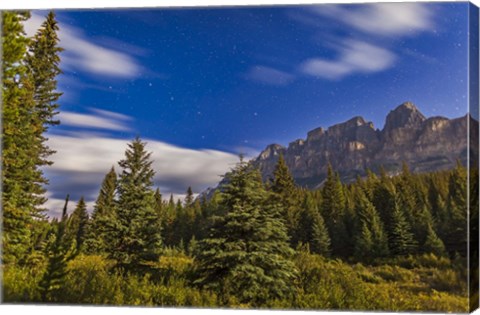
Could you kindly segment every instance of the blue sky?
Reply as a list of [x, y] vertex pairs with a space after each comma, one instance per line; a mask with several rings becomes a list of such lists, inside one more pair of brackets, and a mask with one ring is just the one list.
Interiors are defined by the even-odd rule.
[[[49, 134], [51, 146], [58, 151], [53, 158], [55, 164], [45, 172], [50, 179], [48, 207], [56, 214], [66, 193], [77, 199], [83, 194], [92, 205], [104, 174], [122, 157], [127, 141], [138, 135], [149, 143], [149, 150], [154, 152], [156, 173], [155, 181], [165, 195], [172, 193], [180, 198], [190, 184], [196, 193], [216, 183], [221, 175], [233, 165], [239, 152], [252, 156], [271, 143], [285, 144], [298, 138], [305, 138], [308, 131], [320, 126], [326, 127], [360, 115], [380, 129], [388, 112], [404, 101], [413, 101], [426, 116], [459, 117], [467, 113], [467, 3], [392, 3], [388, 4], [360, 4], [192, 9], [58, 10], [61, 45], [64, 49], [61, 66], [65, 73], [59, 79], [59, 88], [64, 94], [61, 100], [61, 126], [53, 128]], [[27, 33], [32, 35], [47, 12], [35, 11], [26, 26]]]

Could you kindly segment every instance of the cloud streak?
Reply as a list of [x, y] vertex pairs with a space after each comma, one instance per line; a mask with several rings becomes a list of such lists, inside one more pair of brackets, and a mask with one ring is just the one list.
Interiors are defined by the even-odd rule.
[[89, 129], [100, 129], [118, 131], [129, 131], [132, 129], [126, 123], [132, 120], [132, 118], [128, 116], [121, 114], [94, 108], [88, 108], [95, 113], [93, 114], [83, 114], [66, 111], [62, 111], [58, 116], [59, 120], [61, 121], [62, 125], [67, 126], [79, 127]]
[[[303, 76], [314, 77], [329, 80], [338, 80], [351, 75], [374, 73], [386, 70], [393, 66], [398, 58], [391, 48], [386, 45], [384, 39], [393, 36], [400, 38], [414, 35], [419, 32], [434, 29], [434, 18], [431, 8], [422, 3], [371, 3], [373, 4], [345, 5], [326, 4], [310, 6], [302, 10], [288, 11], [290, 18], [307, 26], [312, 30], [322, 33], [322, 37], [327, 37], [338, 43], [333, 46], [334, 57], [313, 56], [293, 65], [294, 70], [290, 73], [263, 66], [258, 66], [251, 68], [246, 78], [260, 83], [278, 86], [284, 86], [290, 84], [296, 78]], [[347, 36], [334, 35], [339, 31], [344, 31], [339, 25], [345, 25], [353, 31]]]
[[[49, 190], [53, 192], [47, 205], [51, 211], [50, 215], [54, 216], [58, 214], [56, 210], [67, 193], [69, 193], [74, 201], [83, 196], [91, 203], [95, 200], [102, 180], [112, 166], [119, 170], [117, 162], [124, 158], [124, 153], [130, 140], [124, 139], [115, 139], [103, 136], [59, 135], [50, 135], [48, 145], [57, 152], [52, 158], [54, 164], [44, 171], [50, 180]], [[156, 173], [154, 178], [155, 186], [160, 187], [165, 198], [171, 193], [180, 198], [189, 186], [197, 193], [217, 184], [223, 175], [239, 160], [235, 154], [215, 150], [203, 149], [195, 150], [181, 147], [155, 140], [145, 140], [147, 143], [146, 150], [152, 152], [153, 168]]]
[[295, 76], [286, 72], [269, 67], [258, 65], [251, 68], [246, 75], [246, 78], [263, 84], [275, 86], [283, 86], [287, 85], [295, 80]]
[[351, 74], [377, 72], [384, 70], [392, 66], [396, 58], [395, 54], [384, 48], [364, 42], [356, 40], [345, 40], [339, 50], [339, 58], [334, 60], [329, 60], [321, 58], [313, 58], [305, 61], [299, 67], [301, 72], [308, 75], [333, 80], [339, 79]]
[[[137, 77], [143, 72], [143, 68], [135, 58], [128, 54], [121, 51], [112, 49], [92, 42], [84, 33], [80, 28], [69, 26], [59, 22], [60, 29], [58, 34], [60, 41], [60, 46], [66, 50], [61, 54], [62, 62], [61, 60], [63, 70], [69, 70], [86, 72], [94, 75], [98, 75], [115, 78], [133, 78]], [[34, 12], [30, 19], [26, 21], [24, 26], [27, 36], [33, 36], [37, 31], [45, 19]]]
[[371, 4], [363, 4], [355, 8], [342, 5], [328, 5], [314, 6], [311, 10], [314, 14], [331, 17], [360, 31], [370, 34], [382, 36], [402, 36], [409, 35], [415, 32], [428, 30], [433, 27], [433, 16], [431, 10], [421, 3], [375, 3]]

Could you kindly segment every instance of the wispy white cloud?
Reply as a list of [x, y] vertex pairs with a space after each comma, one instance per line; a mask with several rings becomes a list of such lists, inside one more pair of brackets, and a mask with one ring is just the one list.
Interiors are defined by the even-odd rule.
[[[101, 182], [108, 171], [114, 165], [119, 172], [117, 162], [124, 158], [124, 153], [130, 140], [124, 139], [115, 139], [105, 136], [98, 136], [92, 135], [87, 136], [75, 135], [50, 135], [48, 145], [57, 152], [52, 158], [54, 164], [44, 171], [50, 179], [49, 189], [56, 194], [51, 196], [47, 205], [51, 211], [63, 207], [62, 199], [68, 192], [75, 200], [83, 195], [89, 203], [94, 201], [98, 192]], [[196, 150], [175, 146], [164, 142], [153, 140], [144, 140], [148, 143], [146, 149], [152, 153], [153, 167], [156, 173], [154, 179], [155, 185], [161, 188], [164, 197], [168, 197], [172, 192], [175, 198], [181, 198], [189, 185], [197, 193], [216, 185], [224, 174], [238, 162], [238, 156], [231, 153], [216, 150], [200, 149]]]
[[307, 75], [330, 80], [337, 80], [353, 74], [364, 73], [373, 73], [383, 71], [393, 66], [398, 57], [391, 47], [384, 42], [383, 37], [392, 36], [399, 38], [412, 35], [418, 32], [433, 29], [435, 24], [431, 8], [422, 3], [372, 3], [370, 4], [352, 5], [338, 4], [312, 6], [302, 14], [297, 13], [291, 17], [295, 20], [302, 22], [311, 27], [317, 28], [323, 23], [314, 21], [328, 18], [327, 21], [336, 21], [325, 29], [333, 34], [335, 29], [339, 23], [349, 26], [355, 31], [347, 37], [341, 37], [337, 35], [330, 35], [331, 39], [340, 43], [333, 47], [337, 57], [332, 58], [326, 58], [322, 56], [316, 56], [303, 61], [298, 68], [300, 72]]
[[337, 59], [329, 60], [322, 58], [312, 58], [303, 62], [300, 66], [300, 71], [308, 75], [330, 79], [339, 79], [351, 74], [358, 73], [365, 73], [382, 71], [392, 66], [396, 58], [394, 53], [384, 48], [358, 40], [345, 40], [339, 48], [339, 56]]
[[132, 128], [126, 124], [133, 119], [131, 117], [121, 114], [94, 108], [88, 108], [94, 113], [92, 114], [77, 113], [66, 111], [62, 111], [58, 116], [58, 118], [64, 126], [69, 126], [80, 127], [90, 129], [99, 129], [119, 131], [128, 131]]
[[[60, 29], [59, 34], [60, 44], [65, 50], [62, 54], [62, 68], [65, 70], [71, 70], [87, 72], [92, 74], [110, 77], [129, 78], [134, 78], [139, 76], [144, 69], [136, 59], [131, 55], [119, 50], [117, 50], [95, 43], [85, 35], [83, 31], [79, 28], [67, 25], [60, 22]], [[33, 13], [30, 19], [26, 21], [24, 27], [28, 36], [33, 36], [44, 21], [44, 17], [40, 16], [39, 14]]]
[[429, 30], [434, 26], [433, 13], [430, 7], [423, 3], [373, 3], [358, 5], [356, 7], [341, 5], [321, 5], [312, 7], [311, 11], [317, 15], [331, 17], [358, 30], [371, 34], [385, 36], [403, 36], [411, 34], [415, 32]]
[[289, 73], [280, 70], [265, 66], [258, 65], [250, 68], [246, 75], [246, 78], [264, 84], [276, 86], [284, 86], [292, 82], [295, 78], [295, 76]]

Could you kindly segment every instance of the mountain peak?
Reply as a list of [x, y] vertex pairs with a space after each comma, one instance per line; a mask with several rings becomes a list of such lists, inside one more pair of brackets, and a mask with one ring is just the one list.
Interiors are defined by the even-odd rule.
[[261, 152], [258, 158], [258, 159], [262, 160], [266, 160], [280, 155], [285, 149], [286, 148], [279, 144], [270, 144]]
[[386, 120], [384, 131], [390, 131], [394, 129], [408, 127], [412, 127], [414, 128], [419, 126], [427, 119], [418, 109], [413, 103], [409, 102], [405, 102], [397, 107], [388, 114]]

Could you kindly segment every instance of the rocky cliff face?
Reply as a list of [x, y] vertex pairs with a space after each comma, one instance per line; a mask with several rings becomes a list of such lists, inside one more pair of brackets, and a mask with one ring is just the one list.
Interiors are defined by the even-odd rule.
[[478, 144], [478, 122], [467, 116], [450, 120], [443, 117], [432, 117], [427, 119], [412, 103], [408, 102], [399, 106], [388, 114], [383, 130], [375, 129], [371, 122], [367, 122], [361, 117], [355, 117], [345, 122], [330, 127], [326, 130], [318, 128], [308, 132], [306, 140], [300, 139], [290, 143], [287, 148], [277, 144], [269, 145], [257, 158], [252, 161], [261, 171], [265, 179], [271, 177], [279, 156], [283, 154], [288, 165], [294, 177], [298, 184], [310, 188], [314, 188], [321, 185], [326, 176], [328, 162], [331, 163], [334, 169], [339, 172], [343, 181], [353, 181], [358, 175], [363, 176], [367, 168], [377, 172], [381, 165], [390, 173], [395, 173], [399, 171], [403, 162], [407, 163], [413, 172], [425, 172], [451, 168], [459, 160], [466, 165], [468, 152], [467, 135], [470, 120], [471, 130], [476, 130], [471, 140]]

